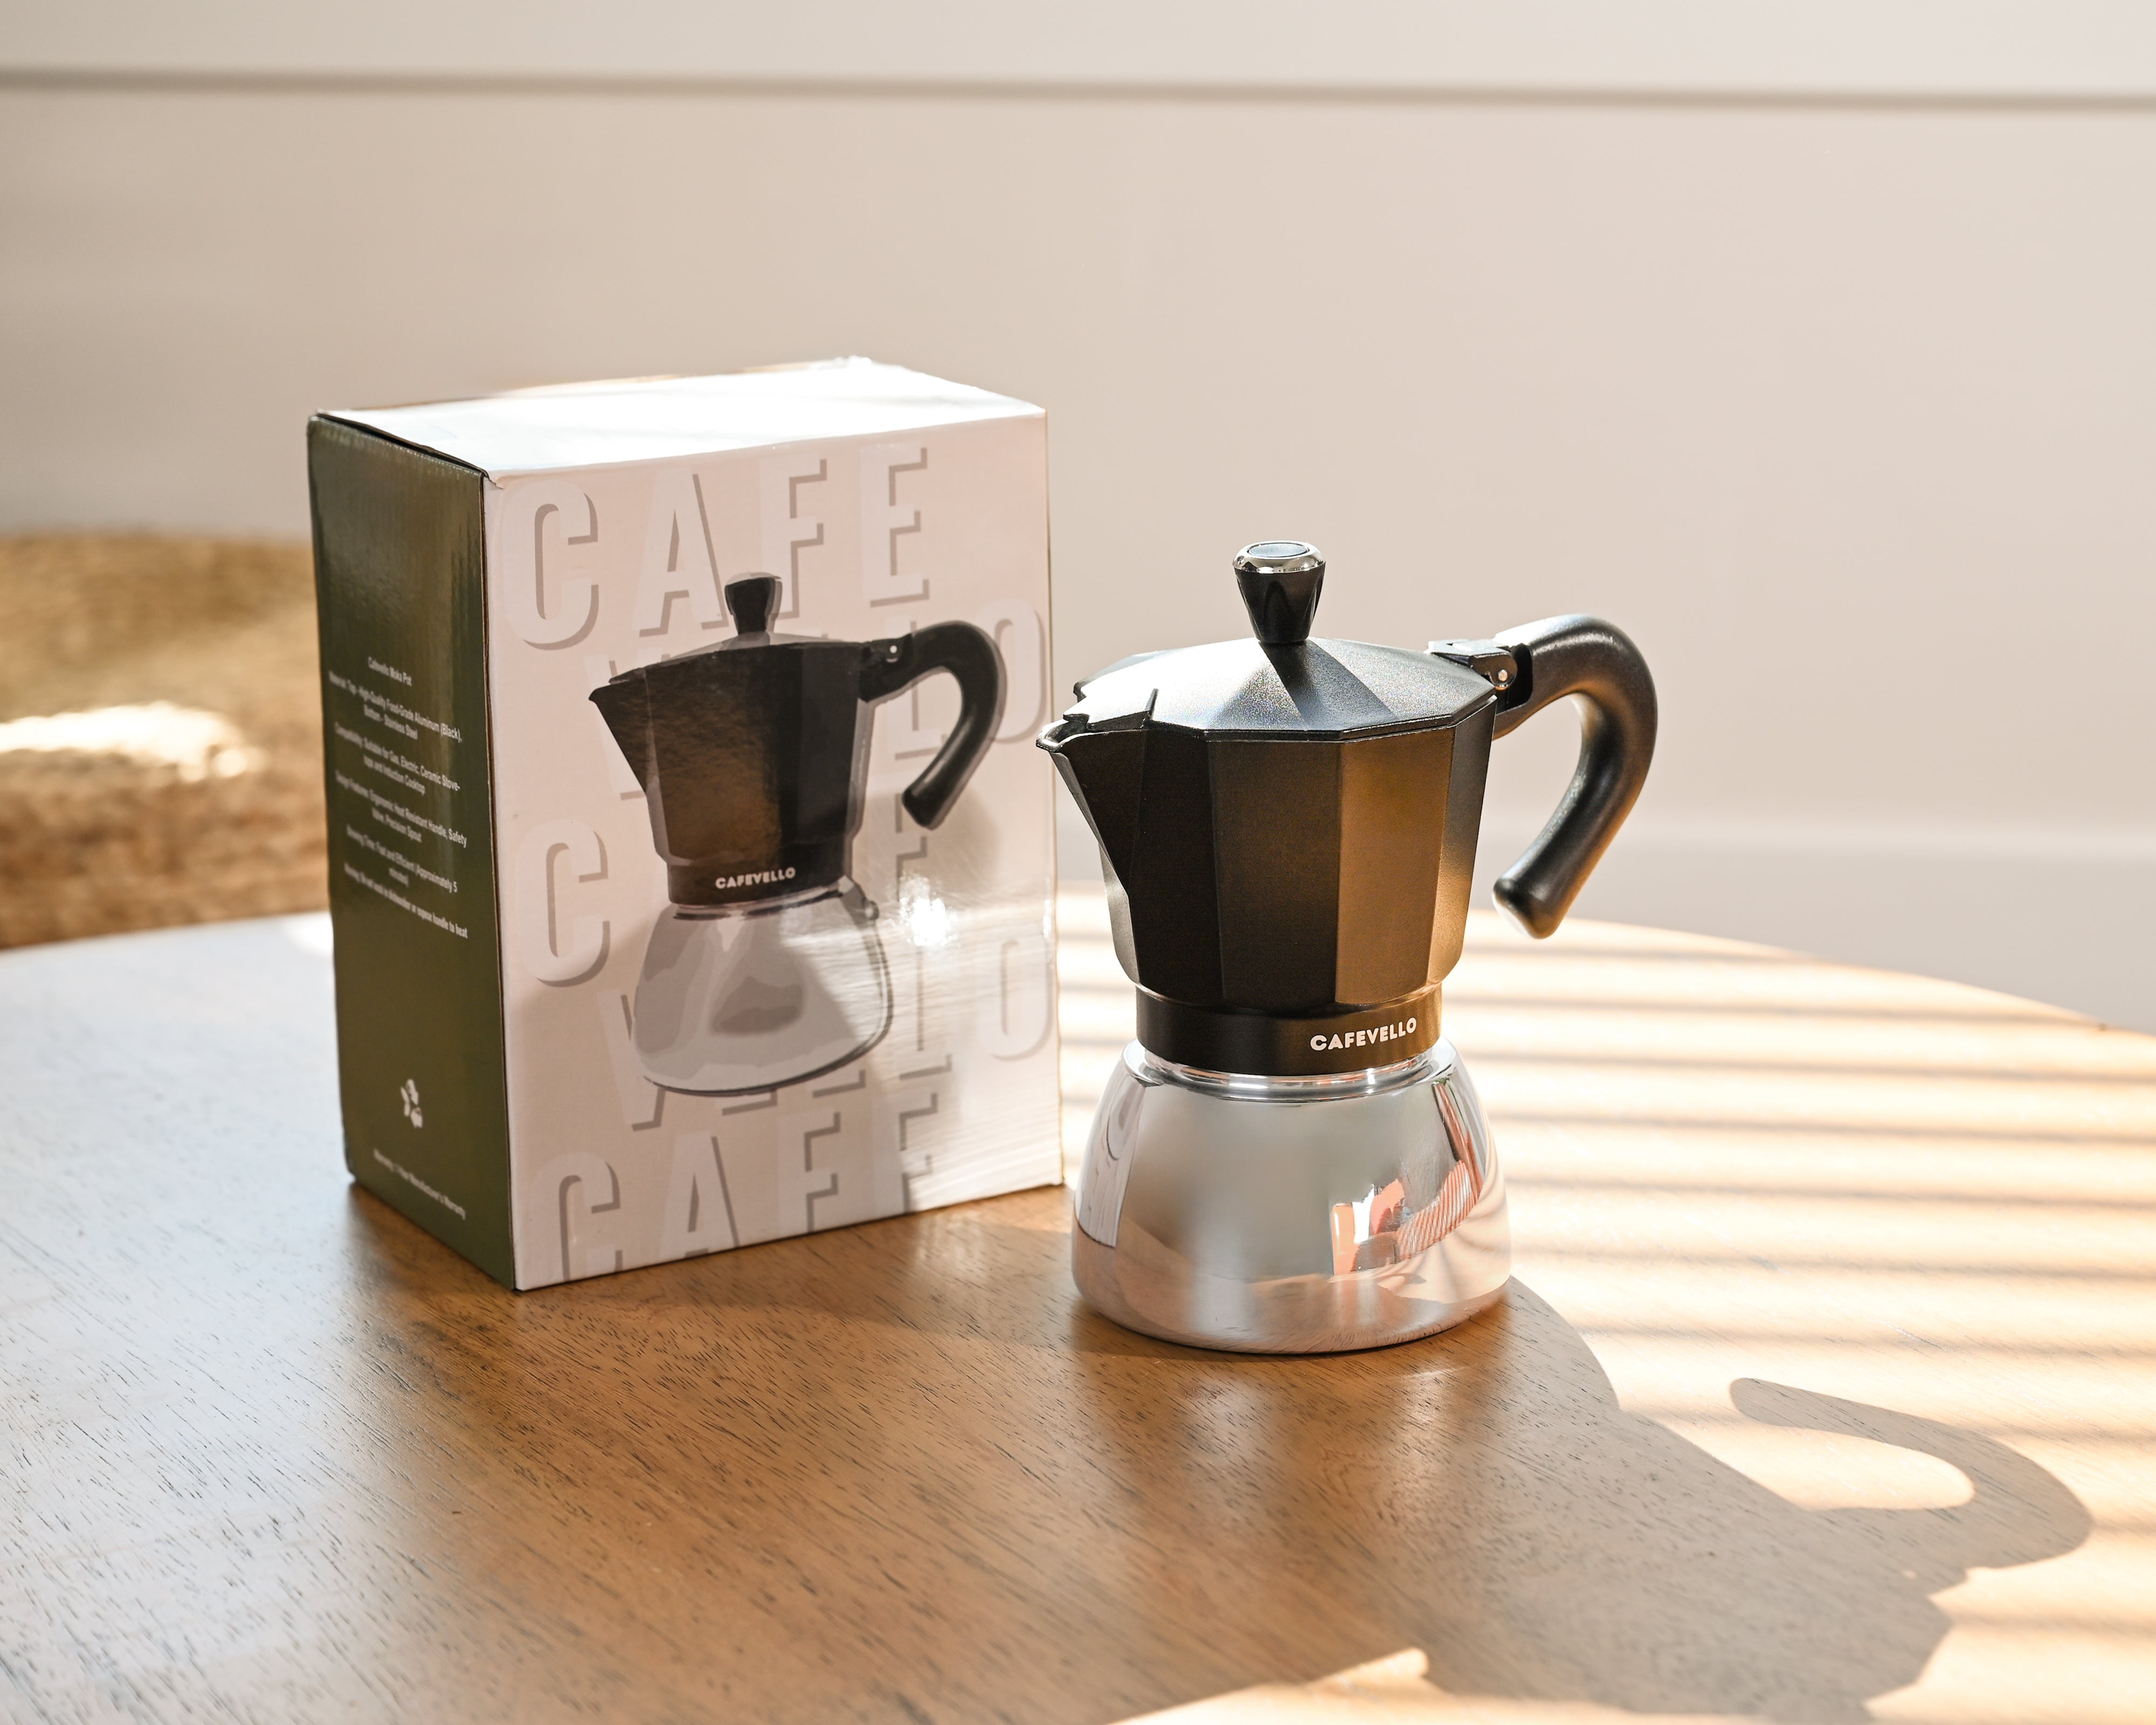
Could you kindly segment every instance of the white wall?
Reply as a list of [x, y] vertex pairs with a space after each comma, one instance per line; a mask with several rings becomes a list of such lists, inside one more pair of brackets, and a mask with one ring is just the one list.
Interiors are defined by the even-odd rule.
[[[2128, 90], [2083, 100], [1722, 97], [1698, 80], [1667, 95], [1353, 93], [1004, 83], [612, 84], [331, 76], [301, 57], [274, 76], [67, 62], [46, 45], [0, 85], [0, 527], [141, 525], [298, 534], [305, 525], [300, 424], [311, 408], [860, 351], [1029, 397], [1051, 409], [1060, 671], [1065, 682], [1124, 651], [1240, 631], [1227, 555], [1265, 534], [1308, 536], [1330, 555], [1329, 631], [1410, 644], [1579, 608], [1618, 619], [1648, 652], [1664, 693], [1664, 743], [1647, 798], [1582, 907], [1976, 979], [2156, 1029], [2156, 768], [2143, 669], [2156, 619], [2156, 105]], [[1552, 715], [1501, 747], [1486, 852], [1522, 842], [1563, 775], [1567, 721]]]

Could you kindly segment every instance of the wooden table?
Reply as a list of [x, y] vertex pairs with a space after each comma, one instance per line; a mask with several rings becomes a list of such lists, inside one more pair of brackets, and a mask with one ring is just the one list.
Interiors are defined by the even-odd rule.
[[[515, 1296], [346, 1183], [337, 1151], [325, 929], [311, 917], [127, 937], [0, 957], [0, 1388], [9, 1430], [0, 1557], [0, 1715], [10, 1719], [1108, 1721], [1181, 1704], [1189, 1721], [1686, 1717], [2144, 1722], [2156, 1715], [2156, 1041], [1970, 989], [1638, 929], [1578, 925], [1538, 949], [1480, 922], [1446, 1002], [1447, 1026], [1480, 1079], [1509, 1169], [1520, 1260], [1507, 1304], [1457, 1332], [1392, 1350], [1312, 1361], [1203, 1355], [1123, 1333], [1079, 1307], [1066, 1276], [1065, 1196], [1053, 1190]], [[1128, 1018], [1094, 900], [1066, 905], [1066, 1057], [1076, 1091], [1096, 1078]]]

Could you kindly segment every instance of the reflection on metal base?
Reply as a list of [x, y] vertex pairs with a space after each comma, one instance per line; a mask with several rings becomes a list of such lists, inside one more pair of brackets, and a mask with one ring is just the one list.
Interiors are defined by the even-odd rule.
[[1133, 1042], [1124, 1050], [1095, 1119], [1075, 1198], [1073, 1275], [1086, 1300], [1118, 1324], [1178, 1343], [1240, 1352], [1328, 1353], [1401, 1343], [1455, 1325], [1496, 1301], [1510, 1276], [1511, 1246], [1503, 1183], [1473, 1085], [1447, 1041], [1391, 1068], [1335, 1078], [1279, 1080], [1203, 1073], [1162, 1061]]

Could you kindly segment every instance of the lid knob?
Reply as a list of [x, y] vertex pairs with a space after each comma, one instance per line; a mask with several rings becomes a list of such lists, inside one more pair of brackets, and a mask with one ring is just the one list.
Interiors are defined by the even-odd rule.
[[740, 633], [746, 634], [767, 633], [770, 619], [776, 608], [781, 584], [778, 578], [767, 574], [753, 574], [726, 583], [724, 589], [725, 600]]
[[1308, 639], [1322, 585], [1326, 563], [1316, 547], [1301, 542], [1271, 541], [1247, 545], [1235, 558], [1235, 568], [1242, 598], [1257, 638], [1265, 646], [1292, 646]]

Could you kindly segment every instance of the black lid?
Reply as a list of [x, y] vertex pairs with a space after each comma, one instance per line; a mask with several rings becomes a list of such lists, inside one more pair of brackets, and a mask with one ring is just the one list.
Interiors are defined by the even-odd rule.
[[1270, 541], [1249, 546], [1235, 559], [1237, 580], [1258, 637], [1141, 655], [1120, 661], [1077, 686], [1078, 701], [1065, 713], [1065, 729], [1128, 729], [1150, 724], [1220, 735], [1337, 737], [1453, 726], [1496, 700], [1491, 684], [1469, 669], [1422, 652], [1352, 641], [1308, 638], [1326, 566], [1315, 547], [1299, 542]]

